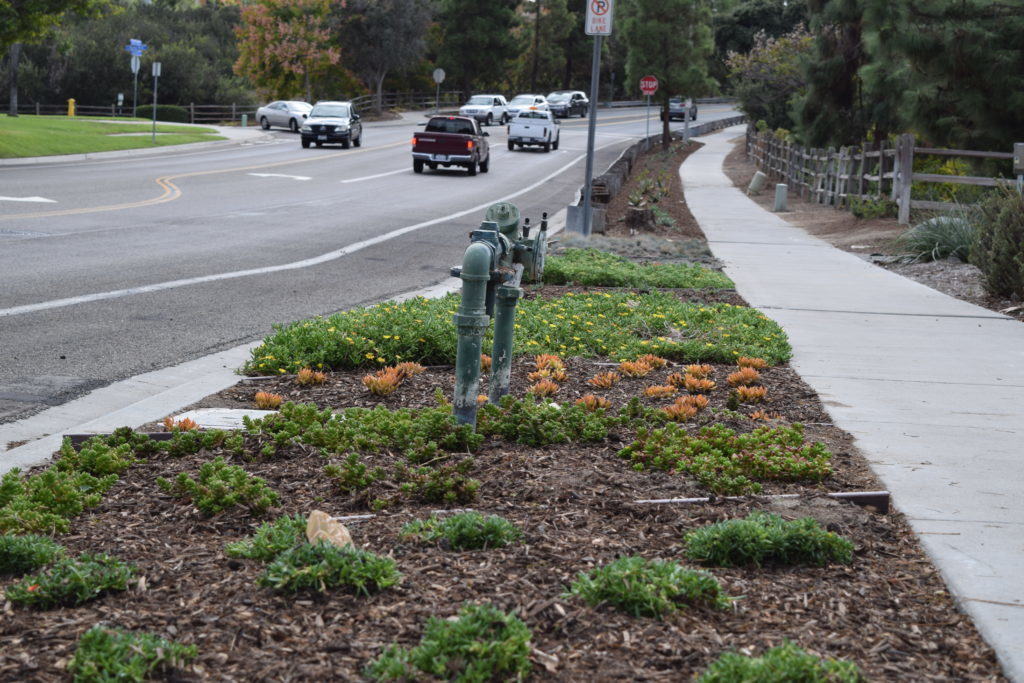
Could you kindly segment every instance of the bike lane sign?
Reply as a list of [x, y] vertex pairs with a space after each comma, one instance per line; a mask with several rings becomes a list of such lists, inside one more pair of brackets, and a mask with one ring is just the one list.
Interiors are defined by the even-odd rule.
[[614, 6], [613, 0], [587, 0], [587, 6], [585, 33], [588, 35], [611, 35]]

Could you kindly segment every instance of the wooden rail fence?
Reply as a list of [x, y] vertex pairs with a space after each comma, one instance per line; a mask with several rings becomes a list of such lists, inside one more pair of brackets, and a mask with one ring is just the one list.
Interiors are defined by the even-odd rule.
[[[1012, 152], [997, 152], [916, 147], [913, 134], [900, 135], [895, 145], [882, 141], [876, 149], [868, 149], [866, 145], [835, 148], [807, 148], [780, 139], [770, 132], [757, 133], [749, 124], [746, 135], [746, 154], [771, 181], [783, 182], [803, 199], [838, 208], [851, 208], [851, 199], [868, 200], [890, 200], [898, 205], [898, 219], [901, 224], [909, 224], [911, 209], [950, 210], [957, 208], [956, 203], [913, 199], [911, 195], [913, 183], [937, 183], [994, 187], [1008, 179], [999, 177], [964, 176], [913, 172], [915, 154], [948, 157], [1020, 161]], [[1020, 172], [1016, 162], [1014, 172]]]

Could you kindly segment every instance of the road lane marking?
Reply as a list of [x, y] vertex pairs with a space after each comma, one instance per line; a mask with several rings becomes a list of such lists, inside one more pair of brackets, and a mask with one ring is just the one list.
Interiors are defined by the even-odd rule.
[[343, 184], [358, 182], [389, 176], [401, 173], [408, 172], [410, 168], [405, 168], [396, 170], [372, 175], [354, 178], [340, 181]]
[[164, 190], [159, 196], [150, 199], [120, 204], [43, 212], [19, 214], [0, 214], [0, 220], [36, 218], [71, 215], [77, 215], [146, 207], [174, 201], [182, 196], [182, 190], [172, 181], [203, 176], [258, 170], [300, 163], [304, 163], [383, 150], [410, 144], [406, 139], [397, 142], [375, 147], [368, 147], [342, 152], [240, 167], [189, 172], [158, 177], [153, 181]]
[[0, 196], [0, 201], [26, 202], [47, 203], [58, 203], [54, 200], [38, 196], [22, 197], [16, 197]]
[[311, 177], [305, 176], [294, 175], [273, 173], [248, 173], [248, 175], [258, 177], [276, 177], [293, 179], [298, 181], [302, 181], [311, 180]]
[[[504, 196], [449, 215], [411, 225], [310, 258], [288, 263], [162, 282], [142, 286], [83, 295], [0, 309], [0, 317], [9, 317], [87, 303], [161, 291], [205, 283], [307, 268], [329, 262], [414, 231], [458, 218], [487, 208], [495, 203], [506, 202], [533, 190], [568, 170], [574, 165], [585, 159], [585, 155], [578, 155], [566, 164], [530, 185]], [[616, 141], [597, 146], [595, 151], [619, 143]]]

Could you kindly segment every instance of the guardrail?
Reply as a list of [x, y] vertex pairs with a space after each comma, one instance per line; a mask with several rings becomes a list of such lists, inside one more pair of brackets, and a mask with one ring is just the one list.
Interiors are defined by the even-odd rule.
[[1010, 178], [919, 173], [913, 171], [914, 155], [1002, 160], [1014, 160], [1013, 152], [1000, 152], [917, 147], [913, 134], [900, 135], [895, 145], [882, 141], [875, 150], [866, 150], [866, 145], [835, 148], [806, 148], [780, 139], [770, 132], [755, 133], [749, 125], [746, 136], [746, 154], [771, 180], [784, 181], [804, 199], [838, 208], [850, 208], [852, 199], [881, 201], [887, 199], [898, 204], [898, 219], [901, 224], [909, 224], [911, 209], [952, 210], [958, 207], [956, 203], [911, 198], [914, 183], [964, 185], [994, 187]]

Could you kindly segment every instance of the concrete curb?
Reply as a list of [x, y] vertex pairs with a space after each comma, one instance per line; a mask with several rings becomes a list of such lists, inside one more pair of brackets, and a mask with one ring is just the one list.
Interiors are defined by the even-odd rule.
[[[20, 421], [0, 426], [0, 476], [14, 467], [25, 468], [45, 463], [61, 445], [61, 435], [68, 433], [106, 433], [123, 426], [136, 427], [160, 419], [208, 396], [233, 386], [244, 378], [235, 372], [261, 340], [256, 340], [174, 366], [138, 375], [103, 387], [60, 406], [54, 407]], [[459, 281], [448, 278], [440, 282], [384, 300], [402, 301], [416, 297], [436, 298], [459, 290]], [[564, 229], [566, 213], [564, 208], [549, 219], [549, 234], [553, 236]], [[6, 451], [7, 443], [29, 442]]]

